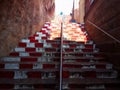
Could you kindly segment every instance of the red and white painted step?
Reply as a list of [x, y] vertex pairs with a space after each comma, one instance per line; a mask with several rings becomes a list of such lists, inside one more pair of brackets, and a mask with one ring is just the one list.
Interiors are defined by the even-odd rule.
[[[26, 39], [22, 39], [18, 44], [18, 45], [8, 56], [1, 58], [0, 63], [0, 90], [14, 89], [31, 90], [41, 89], [48, 90], [54, 90], [58, 89], [59, 79], [59, 75], [60, 53], [60, 27], [53, 23], [46, 22], [42, 29], [38, 32], [37, 32], [32, 36], [31, 36]], [[111, 63], [107, 63], [104, 58], [102, 52], [101, 54], [92, 40], [91, 41], [83, 25], [74, 23], [70, 23], [68, 24], [63, 25], [63, 46], [62, 44], [63, 52], [63, 90], [76, 90], [75, 88], [79, 88], [77, 90], [103, 90], [105, 89], [113, 83], [118, 83], [118, 81], [116, 81], [117, 75], [117, 71], [113, 70], [113, 66]], [[87, 85], [85, 81], [89, 82], [88, 83]], [[108, 85], [110, 81], [111, 81], [110, 85]], [[8, 82], [5, 81], [7, 80]], [[106, 86], [107, 83], [107, 87]]]

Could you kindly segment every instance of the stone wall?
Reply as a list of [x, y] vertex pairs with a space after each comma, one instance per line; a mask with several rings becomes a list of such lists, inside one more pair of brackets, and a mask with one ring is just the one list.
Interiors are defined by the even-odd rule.
[[79, 5], [79, 11], [80, 19], [80, 23], [84, 23], [85, 10], [85, 0], [80, 0]]
[[88, 12], [86, 13], [85, 20], [86, 29], [87, 29], [90, 36], [95, 42], [97, 44], [98, 48], [100, 48], [101, 51], [106, 53], [107, 60], [111, 61], [117, 68], [118, 69], [120, 70], [120, 59], [119, 61], [120, 57], [120, 43], [117, 42], [105, 34], [88, 22], [89, 21], [90, 21], [102, 29], [109, 34], [112, 35], [112, 36], [120, 41], [120, 0], [95, 0], [95, 1], [91, 6]]
[[16, 47], [18, 43], [22, 38], [26, 38], [31, 35], [35, 33], [35, 32], [40, 30], [40, 29], [46, 21], [50, 21], [51, 19], [54, 15], [54, 10], [55, 6], [54, 4], [54, 0], [0, 0], [0, 57], [8, 55], [8, 54], [12, 49]]

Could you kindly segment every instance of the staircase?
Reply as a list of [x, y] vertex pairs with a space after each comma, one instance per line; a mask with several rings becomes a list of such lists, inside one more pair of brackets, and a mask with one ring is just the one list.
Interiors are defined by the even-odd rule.
[[[26, 39], [22, 39], [19, 43], [18, 45], [8, 56], [1, 58], [0, 63], [0, 90], [59, 90], [60, 74], [60, 62], [61, 40], [60, 38], [61, 28], [56, 25], [57, 24], [46, 22], [42, 29], [38, 32], [37, 32], [32, 36], [31, 36]], [[63, 65], [62, 76], [62, 90], [118, 90], [120, 89], [119, 84], [120, 86], [120, 82], [117, 77], [117, 71], [113, 69], [113, 65], [110, 63], [106, 62], [106, 61], [103, 54], [99, 52], [99, 49], [97, 49], [94, 43], [89, 37], [87, 33], [84, 28], [84, 26], [79, 24], [74, 23], [71, 23], [63, 25], [63, 33], [62, 58], [63, 62], [62, 67]]]

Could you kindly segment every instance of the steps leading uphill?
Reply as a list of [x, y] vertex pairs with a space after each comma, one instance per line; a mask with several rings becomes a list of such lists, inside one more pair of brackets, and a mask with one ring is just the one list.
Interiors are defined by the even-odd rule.
[[31, 36], [26, 39], [22, 39], [19, 43], [18, 45], [8, 56], [1, 58], [0, 63], [0, 90], [59, 90], [60, 68], [60, 62], [61, 46], [62, 46], [62, 54], [63, 56], [62, 58], [63, 62], [62, 67], [63, 65], [62, 76], [62, 90], [119, 90], [120, 81], [118, 79], [117, 71], [113, 69], [113, 65], [110, 63], [106, 62], [106, 61], [103, 54], [99, 52], [99, 50], [96, 46], [94, 42], [90, 39], [87, 33], [84, 28], [84, 25], [73, 23], [71, 23], [63, 25], [63, 45], [62, 45], [61, 44], [60, 32], [61, 33], [60, 27], [53, 23], [46, 22], [42, 29], [38, 32], [37, 32], [32, 36]]

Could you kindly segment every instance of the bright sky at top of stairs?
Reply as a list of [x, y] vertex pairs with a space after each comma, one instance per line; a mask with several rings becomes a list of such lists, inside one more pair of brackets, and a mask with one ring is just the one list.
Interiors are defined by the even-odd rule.
[[[73, 5], [73, 0], [55, 0], [56, 6], [56, 11], [55, 9], [56, 13], [56, 14], [60, 14], [60, 12], [62, 12], [67, 15], [69, 15], [71, 13]], [[74, 0], [75, 2], [75, 8], [78, 8], [78, 4], [79, 0]]]

